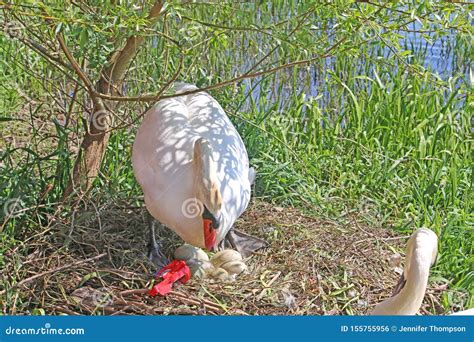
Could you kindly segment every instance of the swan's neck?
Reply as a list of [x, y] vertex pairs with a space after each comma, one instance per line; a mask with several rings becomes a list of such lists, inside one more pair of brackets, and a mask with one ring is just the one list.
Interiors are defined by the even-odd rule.
[[421, 306], [426, 291], [429, 275], [429, 271], [431, 264], [431, 255], [427, 255], [417, 248], [415, 248], [411, 256], [407, 255], [407, 264], [404, 271], [404, 275], [406, 283], [398, 294], [388, 299], [377, 305], [371, 314], [374, 315], [415, 315]]
[[195, 186], [195, 192], [197, 197], [206, 207], [212, 214], [217, 215], [221, 208], [222, 200], [220, 190], [220, 183], [217, 176], [217, 163], [214, 161], [211, 147], [209, 143], [201, 138], [202, 139], [197, 140], [194, 147]]

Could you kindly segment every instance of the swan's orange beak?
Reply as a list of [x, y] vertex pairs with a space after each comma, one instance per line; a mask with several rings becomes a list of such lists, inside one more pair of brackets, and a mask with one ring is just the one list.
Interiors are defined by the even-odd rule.
[[203, 218], [203, 224], [204, 236], [205, 246], [207, 250], [210, 250], [215, 246], [216, 242], [216, 229], [214, 229], [212, 220], [211, 219]]

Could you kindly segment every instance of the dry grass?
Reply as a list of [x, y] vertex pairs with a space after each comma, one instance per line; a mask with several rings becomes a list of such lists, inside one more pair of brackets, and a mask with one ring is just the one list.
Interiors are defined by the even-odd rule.
[[[406, 239], [394, 236], [393, 231], [361, 225], [356, 219], [346, 219], [347, 224], [339, 224], [308, 216], [296, 209], [275, 207], [264, 202], [255, 201], [236, 225], [238, 228], [267, 239], [270, 247], [248, 258], [249, 273], [238, 276], [237, 281], [225, 283], [192, 280], [184, 285], [175, 285], [173, 292], [165, 297], [149, 298], [145, 290], [151, 285], [154, 268], [146, 259], [146, 226], [142, 209], [111, 206], [75, 213], [69, 222], [62, 222], [38, 234], [7, 254], [7, 268], [3, 275], [3, 282], [11, 285], [1, 292], [3, 313], [27, 314], [37, 310], [49, 314], [109, 314], [113, 315], [136, 314], [285, 315], [364, 314], [376, 303], [389, 295], [399, 276], [389, 262], [397, 250], [403, 254]], [[421, 313], [444, 312], [439, 302], [443, 287], [429, 289]], [[169, 234], [165, 234], [165, 246], [170, 253], [180, 242]], [[28, 256], [21, 256], [17, 248], [27, 248]]]

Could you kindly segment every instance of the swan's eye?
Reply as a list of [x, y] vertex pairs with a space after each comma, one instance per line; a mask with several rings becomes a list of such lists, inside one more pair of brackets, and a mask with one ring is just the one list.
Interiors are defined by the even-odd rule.
[[396, 286], [392, 294], [392, 297], [395, 296], [401, 292], [401, 291], [404, 287], [406, 283], [406, 280], [403, 272], [402, 274], [397, 285]]
[[202, 217], [205, 220], [210, 220], [211, 222], [211, 226], [213, 229], [217, 229], [219, 228], [221, 223], [220, 216], [217, 218], [208, 210], [206, 206], [204, 206]]

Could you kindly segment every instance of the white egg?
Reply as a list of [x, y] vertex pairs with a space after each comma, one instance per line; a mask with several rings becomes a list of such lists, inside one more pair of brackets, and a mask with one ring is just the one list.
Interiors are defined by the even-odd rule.
[[210, 261], [216, 268], [221, 267], [221, 265], [231, 261], [242, 261], [242, 255], [238, 252], [234, 250], [228, 249], [216, 253], [213, 257], [212, 257]]
[[229, 261], [224, 263], [220, 266], [221, 268], [226, 270], [230, 275], [236, 274], [236, 275], [241, 273], [247, 269], [247, 267], [244, 262], [243, 262], [239, 260], [235, 260], [233, 261]]
[[229, 279], [229, 275], [228, 273], [225, 269], [219, 268], [215, 268], [210, 272], [209, 276], [216, 280], [225, 281]]
[[196, 259], [191, 259], [186, 261], [187, 264], [190, 269], [192, 276], [199, 279], [203, 279], [208, 277], [208, 276], [214, 269], [213, 265], [208, 261]]
[[188, 244], [184, 244], [176, 249], [174, 253], [174, 255], [175, 259], [179, 260], [183, 260], [187, 261], [193, 259], [205, 261], [209, 261], [209, 258], [207, 254], [201, 249]]

